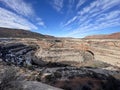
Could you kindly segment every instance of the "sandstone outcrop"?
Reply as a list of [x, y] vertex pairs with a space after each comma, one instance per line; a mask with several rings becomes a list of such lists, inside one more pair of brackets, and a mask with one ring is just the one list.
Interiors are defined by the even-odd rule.
[[117, 33], [116, 33], [105, 35], [98, 35], [86, 36], [85, 39], [120, 39], [120, 32]]
[[75, 41], [70, 41], [69, 43], [69, 40], [59, 40], [59, 43], [58, 40], [48, 40], [46, 41], [38, 41], [38, 44], [41, 48], [36, 52], [36, 56], [44, 61], [51, 62], [65, 62], [63, 63], [67, 62], [65, 63], [69, 62], [67, 63], [72, 62], [76, 62], [80, 63], [82, 62], [92, 60], [90, 61], [94, 60], [94, 53], [88, 49], [89, 48], [85, 45], [84, 47], [81, 42], [75, 43], [73, 42]]

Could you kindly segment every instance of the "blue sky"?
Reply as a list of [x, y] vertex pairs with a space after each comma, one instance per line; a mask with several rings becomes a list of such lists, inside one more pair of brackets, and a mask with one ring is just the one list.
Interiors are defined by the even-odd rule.
[[105, 34], [117, 32], [120, 32], [120, 0], [0, 0], [0, 27], [16, 28], [21, 29], [29, 30], [40, 33], [45, 34], [51, 35], [59, 37], [75, 37], [80, 38], [88, 35], [99, 34]]

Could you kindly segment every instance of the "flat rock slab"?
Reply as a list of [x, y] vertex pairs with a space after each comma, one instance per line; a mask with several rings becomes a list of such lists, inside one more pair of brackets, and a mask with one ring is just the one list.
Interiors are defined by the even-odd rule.
[[23, 85], [23, 89], [24, 88], [23, 90], [63, 90], [63, 89], [56, 88], [49, 85], [44, 84], [39, 82], [31, 81], [25, 81], [20, 83], [24, 84]]

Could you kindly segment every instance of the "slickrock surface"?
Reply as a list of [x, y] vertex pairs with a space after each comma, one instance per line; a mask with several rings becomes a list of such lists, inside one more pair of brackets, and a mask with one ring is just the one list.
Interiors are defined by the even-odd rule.
[[[12, 64], [16, 69], [17, 67], [22, 79], [29, 81], [24, 83], [25, 87], [35, 87], [34, 89], [42, 90], [50, 88], [52, 89], [52, 88], [56, 87], [61, 88], [65, 90], [99, 90], [97, 89], [106, 90], [119, 90], [120, 88], [119, 86], [120, 82], [120, 62], [119, 64], [120, 56], [119, 58], [120, 53], [119, 48], [120, 50], [120, 41], [118, 40], [113, 39], [105, 40], [107, 39], [102, 40], [98, 39], [88, 39], [90, 40], [82, 39], [31, 39], [29, 38], [23, 39], [18, 38], [14, 39], [4, 39], [6, 38], [0, 40], [0, 60], [3, 64], [0, 65], [0, 69], [1, 73], [5, 70], [3, 69], [10, 67]], [[38, 82], [41, 82], [54, 86], [54, 87], [47, 86], [40, 83]], [[37, 82], [33, 82], [33, 81], [37, 81]], [[53, 89], [57, 90], [57, 88]]]
[[[40, 61], [55, 62], [59, 62], [67, 64], [78, 64], [85, 61], [91, 61], [95, 60], [100, 61], [116, 66], [120, 67], [120, 40], [116, 39], [40, 39], [42, 40], [33, 39], [27, 38], [29, 39], [17, 39], [18, 43], [23, 43], [28, 44], [28, 46], [32, 43], [33, 44], [37, 45], [37, 47], [39, 47], [35, 52], [35, 56], [39, 59], [34, 59], [36, 60], [35, 62], [39, 64]], [[14, 43], [17, 41], [15, 40], [8, 40], [6, 39], [1, 41], [4, 43], [8, 43], [9, 42]], [[30, 48], [30, 47], [25, 46], [28, 48]], [[21, 48], [18, 48], [15, 50], [19, 49]], [[23, 47], [22, 47], [23, 49], [25, 48]]]
[[49, 40], [39, 41], [37, 43], [41, 48], [37, 51], [36, 56], [42, 59], [42, 60], [56, 62], [76, 62], [78, 63], [90, 60], [95, 60], [102, 61], [109, 64], [120, 67], [120, 40], [116, 39], [61, 39], [59, 42], [54, 40], [53, 41]]
[[50, 86], [49, 85], [38, 82], [33, 81], [35, 82], [31, 81], [28, 81], [30, 82], [20, 82], [22, 83], [24, 88], [22, 89], [25, 90], [64, 90], [62, 89], [61, 89]]
[[120, 75], [120, 72], [112, 71], [105, 70], [96, 68], [82, 68], [68, 67], [64, 67], [62, 68], [48, 68], [43, 72], [41, 77], [41, 81], [47, 83], [56, 87], [63, 88], [65, 90], [100, 90], [98, 89], [105, 90], [114, 90], [112, 89], [118, 90], [120, 89], [119, 84], [120, 86], [120, 81], [115, 79], [116, 78], [110, 77], [113, 76], [116, 74]]
[[120, 40], [111, 39], [109, 40], [105, 39], [107, 40], [98, 40], [100, 41], [95, 40], [91, 40], [87, 41], [89, 45], [92, 52], [94, 52], [95, 56], [95, 60], [97, 60], [105, 62], [110, 64], [116, 66], [120, 67]]
[[[86, 49], [84, 51], [84, 49], [81, 42], [77, 42], [66, 40], [61, 40], [57, 39], [59, 40], [51, 40], [37, 41], [39, 42], [37, 44], [42, 47], [36, 52], [36, 56], [41, 59], [45, 61], [52, 62], [62, 62], [66, 63], [75, 62], [79, 63], [90, 60], [94, 60], [94, 54], [90, 51]], [[84, 46], [85, 48], [88, 46]]]

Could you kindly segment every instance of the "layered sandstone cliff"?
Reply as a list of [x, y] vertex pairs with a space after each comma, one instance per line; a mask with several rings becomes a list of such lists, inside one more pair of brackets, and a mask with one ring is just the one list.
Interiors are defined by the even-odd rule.
[[101, 35], [95, 35], [87, 36], [84, 38], [89, 39], [120, 39], [120, 32], [116, 33], [105, 35], [107, 34]]

